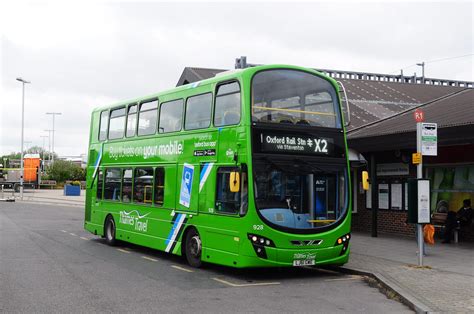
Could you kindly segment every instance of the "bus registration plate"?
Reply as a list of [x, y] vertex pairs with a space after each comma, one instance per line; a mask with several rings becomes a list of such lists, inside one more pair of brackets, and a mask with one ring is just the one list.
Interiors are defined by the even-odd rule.
[[305, 260], [294, 260], [293, 262], [293, 266], [310, 266], [315, 265], [315, 259], [307, 259]]
[[305, 253], [295, 253], [293, 257], [293, 266], [310, 266], [315, 265], [316, 254], [312, 252], [309, 252]]

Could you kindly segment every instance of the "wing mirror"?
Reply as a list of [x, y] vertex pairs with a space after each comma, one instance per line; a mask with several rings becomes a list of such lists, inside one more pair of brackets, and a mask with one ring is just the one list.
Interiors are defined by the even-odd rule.
[[235, 193], [240, 191], [240, 173], [234, 171], [230, 173], [229, 183], [230, 189], [231, 192]]

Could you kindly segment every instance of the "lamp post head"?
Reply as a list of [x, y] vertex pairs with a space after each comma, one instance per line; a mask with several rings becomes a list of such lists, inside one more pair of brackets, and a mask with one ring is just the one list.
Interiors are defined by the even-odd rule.
[[20, 77], [19, 77], [17, 78], [16, 79], [16, 80], [21, 82], [25, 84], [31, 83], [31, 81], [27, 81]]

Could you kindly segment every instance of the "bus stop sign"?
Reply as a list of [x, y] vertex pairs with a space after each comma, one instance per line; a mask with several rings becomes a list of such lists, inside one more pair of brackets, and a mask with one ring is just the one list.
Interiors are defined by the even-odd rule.
[[424, 112], [422, 110], [418, 109], [416, 109], [414, 113], [414, 117], [417, 123], [425, 121], [424, 120]]

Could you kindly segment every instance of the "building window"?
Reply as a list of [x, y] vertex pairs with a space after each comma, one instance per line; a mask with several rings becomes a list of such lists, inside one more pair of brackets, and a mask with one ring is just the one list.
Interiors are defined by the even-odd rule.
[[157, 115], [157, 103], [158, 105], [157, 99], [153, 101], [147, 102], [140, 105], [140, 108], [138, 124], [138, 136], [144, 135], [148, 135], [156, 133]]
[[107, 168], [106, 171], [104, 189], [104, 200], [120, 201], [121, 189], [121, 170], [118, 168]]
[[240, 123], [240, 102], [240, 87], [238, 82], [232, 82], [218, 86], [215, 103], [214, 125], [219, 126], [234, 125]]
[[99, 136], [99, 141], [103, 141], [106, 140], [107, 136], [108, 120], [108, 111], [102, 111], [100, 117]]
[[133, 199], [134, 203], [141, 203], [150, 204], [152, 203], [153, 189], [153, 168], [136, 168], [134, 176], [133, 195]]
[[241, 197], [240, 192], [231, 192], [230, 187], [230, 173], [234, 171], [239, 172], [239, 168], [229, 167], [220, 167], [217, 172], [217, 182], [216, 205], [216, 212], [221, 213], [234, 214], [239, 213], [240, 209], [241, 201]]
[[132, 169], [123, 169], [122, 182], [122, 202], [126, 203], [130, 203], [132, 198], [132, 173], [133, 173]]
[[212, 98], [212, 93], [207, 93], [209, 94], [205, 94], [192, 97], [189, 97], [186, 102], [185, 126], [185, 130], [189, 130], [207, 128], [209, 127], [211, 118]]
[[127, 124], [126, 137], [131, 137], [135, 136], [136, 125], [137, 121], [137, 105], [131, 105], [133, 106], [129, 106], [128, 111], [127, 120]]
[[116, 139], [123, 138], [124, 134], [125, 124], [125, 108], [119, 108], [121, 109], [116, 109], [111, 111], [110, 117], [110, 121], [108, 133], [108, 138], [111, 139]]
[[98, 172], [97, 178], [98, 177], [97, 181], [97, 185], [96, 198], [100, 200], [101, 198], [102, 200], [102, 196], [103, 180], [103, 172], [104, 171], [100, 170]]
[[164, 202], [164, 198], [165, 178], [165, 173], [164, 168], [156, 168], [155, 171], [155, 188], [154, 203], [159, 206], [163, 206]]
[[183, 99], [172, 101], [161, 104], [160, 113], [159, 129], [159, 133], [164, 133], [180, 131], [182, 127], [183, 103]]

